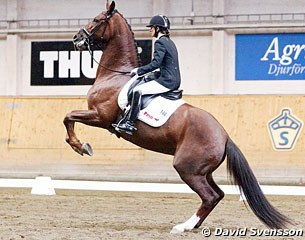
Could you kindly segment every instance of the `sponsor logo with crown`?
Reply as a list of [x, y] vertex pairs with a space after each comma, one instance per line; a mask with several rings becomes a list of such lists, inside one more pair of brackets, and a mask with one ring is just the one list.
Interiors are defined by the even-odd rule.
[[292, 112], [290, 108], [283, 108], [278, 116], [268, 122], [268, 127], [270, 136], [272, 141], [273, 147], [276, 150], [292, 150], [294, 147], [296, 143], [303, 126], [303, 124], [302, 120], [298, 119], [296, 116], [292, 115]]

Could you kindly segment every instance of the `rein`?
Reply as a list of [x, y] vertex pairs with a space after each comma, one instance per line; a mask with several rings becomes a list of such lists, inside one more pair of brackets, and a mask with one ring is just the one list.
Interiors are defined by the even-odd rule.
[[101, 64], [95, 59], [93, 55], [93, 51], [91, 49], [89, 44], [88, 46], [88, 50], [91, 56], [91, 57], [94, 61], [96, 63], [101, 67], [110, 71], [122, 74], [130, 74], [130, 71], [121, 71], [112, 69], [105, 66]]

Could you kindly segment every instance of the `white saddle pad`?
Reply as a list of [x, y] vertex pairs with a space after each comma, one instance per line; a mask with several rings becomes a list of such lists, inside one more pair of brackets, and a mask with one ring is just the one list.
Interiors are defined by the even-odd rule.
[[[151, 101], [147, 107], [141, 110], [139, 114], [138, 119], [147, 124], [153, 127], [159, 127], [163, 125], [170, 117], [176, 110], [179, 107], [185, 103], [186, 102], [182, 99], [176, 100], [172, 100], [166, 99], [160, 96], [158, 96]], [[128, 102], [127, 101], [127, 93], [130, 86], [136, 79], [137, 76], [128, 81], [122, 89], [118, 97], [118, 104], [121, 109], [124, 110]]]
[[176, 110], [179, 107], [185, 103], [185, 101], [181, 99], [177, 100], [172, 100], [166, 99], [160, 96], [159, 96], [154, 99], [151, 102], [147, 107], [141, 110], [139, 114], [138, 119], [144, 122], [153, 127], [159, 127], [163, 125], [170, 117]]

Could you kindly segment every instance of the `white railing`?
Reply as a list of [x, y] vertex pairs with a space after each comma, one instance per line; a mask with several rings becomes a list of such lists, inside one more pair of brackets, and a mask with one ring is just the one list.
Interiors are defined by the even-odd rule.
[[295, 13], [287, 14], [289, 13], [285, 13], [281, 14], [250, 14], [230, 15], [225, 15], [224, 18], [226, 23], [269, 23], [290, 22], [294, 22], [305, 21], [305, 13]]
[[6, 29], [7, 27], [7, 21], [3, 20], [0, 20], [0, 29]]
[[[253, 24], [259, 25], [260, 24], [265, 26], [269, 24], [271, 26], [285, 24], [290, 24], [291, 27], [296, 26], [305, 26], [305, 13], [292, 13], [290, 14], [286, 13], [284, 14], [243, 14], [233, 15], [215, 16], [211, 15], [193, 16], [173, 16], [169, 17], [172, 26], [182, 28], [187, 26], [189, 28], [201, 26], [203, 28], [213, 29], [214, 27], [218, 27], [223, 24], [222, 28], [231, 28], [243, 26], [251, 28]], [[33, 29], [39, 32], [39, 29], [49, 30], [60, 29], [72, 29], [79, 28], [87, 24], [91, 19], [30, 19], [28, 20], [22, 20], [12, 21], [0, 20], [0, 32], [4, 33], [12, 31], [13, 32], [18, 30], [24, 32], [33, 30]], [[150, 17], [129, 17], [131, 18], [126, 18], [128, 23], [133, 27], [137, 27], [139, 29], [144, 29], [146, 24], [150, 21]]]

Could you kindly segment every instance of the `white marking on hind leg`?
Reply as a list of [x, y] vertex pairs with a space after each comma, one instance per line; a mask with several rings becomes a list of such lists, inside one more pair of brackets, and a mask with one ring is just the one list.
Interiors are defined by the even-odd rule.
[[183, 233], [185, 231], [189, 231], [193, 229], [199, 221], [200, 220], [200, 216], [199, 218], [196, 214], [196, 212], [192, 217], [185, 222], [181, 224], [179, 224], [173, 227], [170, 233], [172, 234]]

